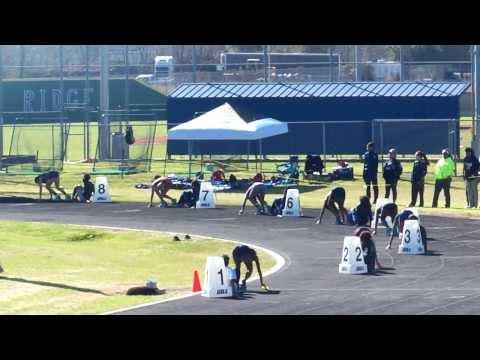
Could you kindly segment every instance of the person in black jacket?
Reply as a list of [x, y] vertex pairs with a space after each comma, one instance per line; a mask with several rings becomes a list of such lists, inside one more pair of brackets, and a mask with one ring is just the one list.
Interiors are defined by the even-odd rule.
[[419, 150], [415, 152], [416, 159], [414, 163], [412, 172], [411, 177], [411, 201], [409, 205], [411, 207], [415, 207], [417, 197], [419, 194], [420, 200], [419, 208], [424, 206], [424, 180], [427, 173], [427, 167], [429, 166], [429, 162], [426, 156], [426, 154]]
[[465, 182], [466, 186], [467, 208], [476, 208], [478, 205], [478, 174], [480, 165], [478, 159], [475, 155], [473, 149], [468, 146], [465, 150], [466, 155], [463, 161], [464, 166], [463, 175]]
[[83, 186], [76, 186], [73, 192], [72, 200], [80, 202], [84, 202], [88, 203], [91, 202], [91, 198], [94, 193], [95, 193], [95, 189], [94, 185], [91, 181], [91, 177], [89, 174], [85, 174], [82, 180], [83, 184]]
[[375, 204], [378, 198], [378, 182], [377, 178], [378, 166], [378, 154], [374, 150], [374, 143], [370, 141], [367, 145], [367, 152], [363, 156], [364, 165], [363, 174], [363, 178], [366, 185], [366, 194], [368, 198], [371, 198], [370, 184], [373, 186], [374, 198], [373, 204]]
[[389, 151], [389, 159], [384, 163], [383, 170], [383, 177], [385, 180], [385, 198], [389, 199], [391, 189], [393, 197], [393, 202], [396, 202], [397, 196], [397, 184], [401, 174], [403, 170], [401, 164], [396, 158], [396, 150], [392, 148]]

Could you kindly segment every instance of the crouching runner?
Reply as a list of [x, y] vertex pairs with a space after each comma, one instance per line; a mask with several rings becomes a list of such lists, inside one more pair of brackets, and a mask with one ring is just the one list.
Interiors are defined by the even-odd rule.
[[[347, 217], [348, 213], [344, 206], [346, 194], [344, 187], [335, 187], [328, 193], [324, 201], [323, 207], [320, 214], [318, 219], [316, 220], [316, 224], [320, 224], [324, 214], [325, 210], [327, 209], [335, 216], [337, 225], [345, 224]], [[337, 208], [335, 204], [339, 205], [337, 210]]]
[[[253, 262], [255, 262], [260, 281], [261, 287], [266, 290], [268, 290], [268, 286], [264, 283], [261, 270], [259, 259], [255, 250], [245, 245], [240, 245], [235, 247], [232, 253], [233, 259], [235, 264], [236, 272], [236, 277], [237, 287], [241, 292], [246, 290], [246, 282], [251, 275], [253, 271]], [[244, 279], [242, 281], [241, 286], [239, 283], [241, 271], [240, 270], [242, 262], [244, 263], [247, 269]]]
[[148, 207], [153, 207], [153, 200], [154, 192], [159, 197], [160, 203], [159, 207], [167, 207], [168, 203], [163, 199], [165, 198], [169, 199], [172, 205], [176, 205], [176, 199], [172, 198], [167, 195], [168, 191], [173, 187], [173, 183], [168, 177], [162, 176], [162, 177], [158, 175], [154, 177], [152, 184], [151, 197], [150, 202]]
[[244, 212], [247, 200], [248, 200], [256, 207], [257, 211], [256, 215], [264, 214], [266, 213], [265, 208], [266, 208], [268, 212], [268, 206], [265, 200], [266, 186], [261, 182], [254, 182], [246, 191], [244, 199], [241, 210], [239, 211], [239, 215], [242, 215]]
[[384, 267], [380, 263], [377, 256], [376, 247], [369, 229], [365, 227], [360, 227], [355, 230], [354, 235], [360, 237], [362, 249], [364, 256], [364, 260], [367, 266], [367, 270], [369, 274], [376, 274], [375, 264], [379, 270], [384, 269]]
[[369, 198], [366, 196], [361, 196], [359, 204], [349, 212], [347, 218], [350, 225], [354, 225], [362, 227], [370, 225], [373, 218], [373, 215]]
[[[394, 221], [394, 227], [397, 227], [399, 233], [403, 233], [404, 226], [405, 220], [419, 220], [417, 216], [415, 216], [410, 210], [406, 209], [399, 213], [396, 217]], [[427, 234], [425, 228], [420, 224], [420, 230], [425, 256], [427, 253]], [[387, 242], [386, 250], [391, 249], [392, 244], [394, 235], [393, 230], [388, 243]]]
[[43, 183], [50, 195], [51, 199], [56, 200], [61, 200], [60, 196], [52, 189], [52, 185], [65, 196], [65, 200], [69, 200], [72, 198], [64, 190], [60, 185], [60, 175], [58, 171], [49, 171], [39, 175], [35, 177], [34, 181], [39, 187], [39, 192], [40, 200], [42, 197]]
[[[395, 229], [393, 225], [393, 222], [398, 213], [398, 206], [392, 202], [388, 202], [379, 207], [374, 215], [375, 217], [375, 229], [372, 235], [376, 235], [378, 226], [379, 220], [387, 227], [387, 236], [390, 236], [391, 234], [395, 234]], [[392, 223], [389, 224], [386, 220], [387, 217], [390, 217]]]
[[94, 184], [89, 180], [91, 180], [91, 176], [89, 174], [85, 174], [82, 181], [83, 182], [83, 186], [78, 185], [74, 189], [72, 197], [72, 200], [84, 203], [86, 202], [87, 203], [91, 202], [91, 198], [95, 191], [95, 189]]

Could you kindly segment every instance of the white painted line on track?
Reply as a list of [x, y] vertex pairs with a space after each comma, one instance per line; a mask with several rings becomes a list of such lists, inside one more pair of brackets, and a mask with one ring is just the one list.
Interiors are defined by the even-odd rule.
[[236, 218], [211, 218], [207, 219], [200, 219], [203, 221], [232, 221], [238, 219]]
[[[285, 259], [280, 255], [269, 249], [257, 245], [231, 240], [201, 235], [189, 234], [193, 238], [210, 239], [214, 240], [246, 245], [257, 250], [262, 250], [274, 258], [276, 263], [275, 266], [265, 273], [263, 275], [264, 278], [280, 270], [286, 263]], [[126, 308], [103, 313], [100, 315], [112, 315], [116, 313], [122, 312], [154, 305], [166, 302], [177, 300], [194, 296], [201, 294], [201, 292], [197, 292], [171, 298]], [[149, 233], [165, 233], [171, 235], [175, 235], [179, 232], [168, 232], [157, 230], [147, 230], [132, 228], [121, 227], [99, 226], [75, 224], [79, 226], [83, 226], [91, 228], [95, 228], [111, 230], [130, 231], [144, 232]], [[248, 283], [259, 279], [258, 275], [257, 275], [247, 280]]]
[[310, 228], [305, 227], [301, 228], [272, 228], [267, 229], [270, 231], [295, 231], [306, 230], [310, 230]]
[[129, 209], [125, 210], [114, 210], [111, 212], [116, 213], [129, 213], [140, 212], [143, 210], [139, 209]]
[[448, 304], [443, 305], [434, 307], [430, 309], [416, 314], [417, 315], [423, 315], [431, 312], [437, 310], [444, 308], [466, 301], [476, 298], [480, 297], [480, 295], [476, 294], [478, 295], [472, 295], [457, 301], [452, 302]]
[[35, 204], [33, 203], [20, 203], [16, 204], [6, 204], [9, 206], [31, 206]]

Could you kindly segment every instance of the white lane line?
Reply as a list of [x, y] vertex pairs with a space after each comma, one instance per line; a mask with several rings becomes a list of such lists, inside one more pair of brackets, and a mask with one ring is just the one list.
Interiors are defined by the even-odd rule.
[[[364, 291], [373, 292], [391, 291], [410, 292], [408, 291], [437, 292], [442, 292], [465, 291], [471, 291], [480, 292], [480, 288], [460, 288], [456, 287], [436, 288], [410, 288], [406, 287], [398, 288], [387, 288], [389, 287], [381, 288], [371, 288], [355, 287], [353, 288], [326, 288], [304, 289], [295, 289], [281, 288], [282, 292], [290, 291], [297, 292], [308, 292], [312, 293], [317, 292], [337, 292]], [[383, 275], [382, 278], [388, 277]], [[392, 278], [389, 275], [388, 278]]]
[[[190, 236], [205, 239], [209, 239], [239, 244], [243, 244], [255, 249], [264, 251], [275, 259], [276, 265], [265, 273], [262, 274], [264, 278], [273, 274], [283, 268], [287, 261], [279, 254], [269, 249], [257, 245], [231, 240], [207, 236], [191, 234]], [[162, 303], [195, 296], [201, 294], [201, 292], [196, 292], [154, 302], [116, 310], [100, 314], [103, 315], [110, 315], [121, 312], [137, 309]], [[97, 228], [110, 230], [133, 231], [151, 233], [165, 233], [171, 235], [179, 234], [175, 232], [167, 232], [156, 230], [147, 230], [132, 228], [121, 227], [99, 226], [75, 224], [79, 226], [83, 226], [91, 228]], [[247, 280], [248, 283], [259, 279], [258, 275], [257, 275]]]
[[306, 230], [310, 230], [310, 228], [304, 227], [302, 228], [276, 228], [272, 229], [270, 228], [267, 230], [272, 231], [295, 231]]
[[454, 236], [446, 238], [441, 238], [436, 240], [452, 241], [451, 240], [451, 239], [460, 238], [465, 236], [468, 235], [480, 232], [480, 230], [474, 230], [469, 232], [458, 234]]
[[199, 219], [197, 220], [208, 221], [232, 221], [238, 219], [236, 218], [210, 218], [208, 219]]
[[476, 298], [480, 297], [480, 296], [478, 293], [477, 295], [473, 295], [469, 296], [466, 298], [443, 305], [434, 307], [428, 310], [415, 314], [416, 315], [423, 315], [431, 312], [437, 310], [444, 308], [463, 302]]
[[31, 206], [35, 204], [33, 203], [21, 203], [17, 204], [6, 204], [9, 206]]
[[139, 209], [129, 209], [125, 210], [114, 210], [111, 212], [116, 213], [129, 213], [140, 212], [143, 210]]
[[366, 314], [373, 311], [399, 304], [403, 302], [409, 301], [416, 298], [421, 297], [432, 295], [436, 293], [436, 291], [425, 294], [419, 294], [400, 299], [395, 301], [383, 304], [368, 308], [359, 312], [352, 314], [355, 315], [361, 315]]
[[455, 229], [458, 227], [449, 226], [451, 227], [428, 227], [428, 229], [437, 230], [442, 230]]

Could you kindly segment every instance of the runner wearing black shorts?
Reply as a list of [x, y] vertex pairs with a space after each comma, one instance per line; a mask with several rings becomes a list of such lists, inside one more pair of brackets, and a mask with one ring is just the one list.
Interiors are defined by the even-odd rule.
[[[328, 193], [325, 199], [323, 207], [320, 213], [319, 217], [316, 221], [316, 224], [320, 224], [324, 213], [327, 208], [336, 218], [336, 224], [338, 225], [346, 223], [348, 213], [344, 206], [346, 194], [344, 187], [335, 187]], [[337, 208], [335, 204], [339, 205], [337, 210]]]
[[391, 218], [393, 222], [398, 213], [398, 207], [395, 203], [391, 202], [389, 202], [377, 209], [377, 210], [374, 216], [375, 216], [375, 229], [372, 235], [376, 235], [378, 226], [379, 220], [393, 233], [393, 225], [391, 229], [389, 225], [386, 221], [386, 218], [389, 217]]
[[39, 187], [39, 192], [40, 200], [42, 197], [43, 183], [50, 195], [50, 198], [56, 200], [61, 200], [60, 196], [52, 189], [52, 184], [59, 191], [64, 195], [66, 200], [70, 200], [72, 198], [64, 190], [60, 185], [60, 175], [58, 171], [53, 170], [41, 174], [35, 177], [34, 181]]
[[172, 206], [176, 204], [176, 199], [173, 198], [167, 195], [168, 192], [173, 186], [172, 180], [168, 178], [169, 177], [156, 175], [152, 182], [152, 188], [150, 202], [148, 207], [153, 207], [153, 200], [154, 192], [159, 197], [160, 201], [160, 207], [167, 207], [168, 203], [163, 199], [166, 198], [172, 202]]
[[254, 182], [246, 191], [244, 199], [241, 210], [239, 211], [239, 215], [242, 215], [244, 212], [247, 200], [249, 200], [257, 209], [257, 215], [261, 214], [265, 214], [265, 207], [268, 211], [268, 206], [265, 200], [266, 186], [261, 182]]
[[247, 269], [247, 271], [240, 287], [240, 289], [246, 289], [246, 282], [251, 275], [253, 271], [253, 262], [255, 262], [261, 285], [265, 289], [269, 289], [266, 285], [263, 280], [260, 264], [257, 254], [255, 250], [245, 245], [240, 245], [235, 247], [232, 253], [233, 259], [235, 264], [236, 272], [236, 279], [237, 285], [239, 285], [240, 277], [240, 272], [241, 264], [244, 263]]

